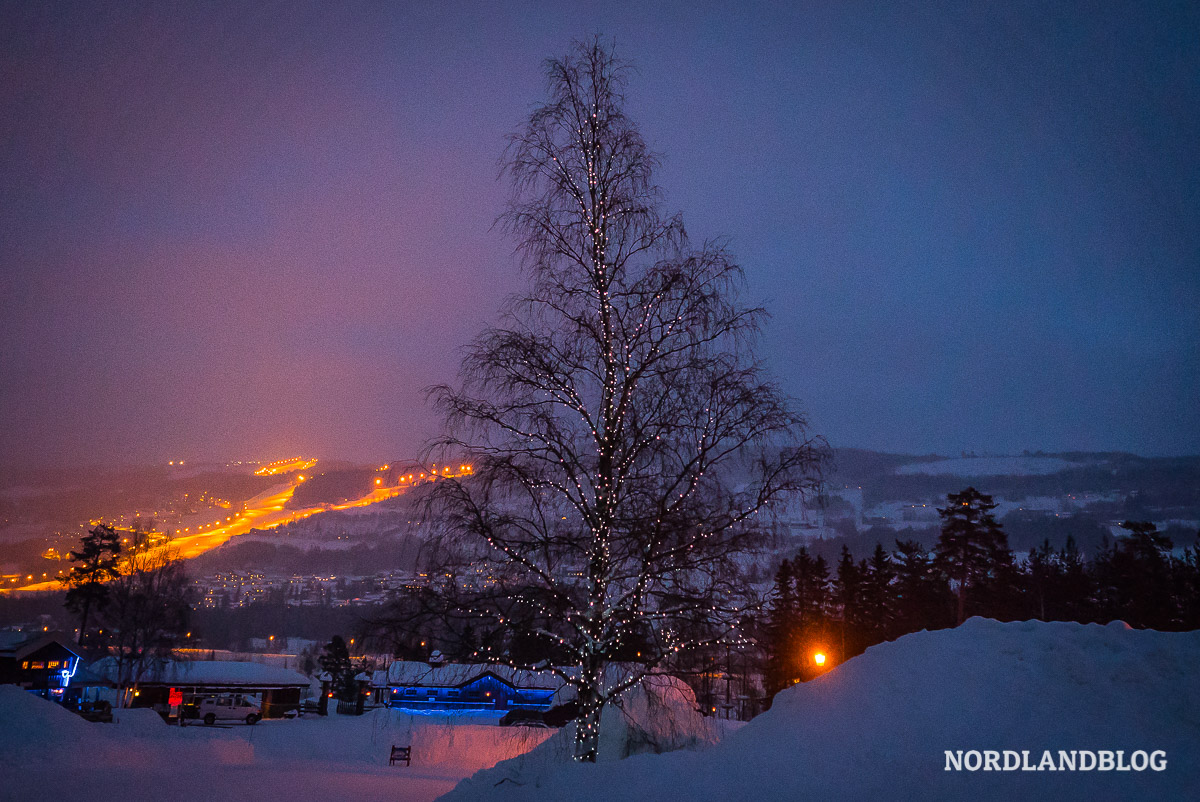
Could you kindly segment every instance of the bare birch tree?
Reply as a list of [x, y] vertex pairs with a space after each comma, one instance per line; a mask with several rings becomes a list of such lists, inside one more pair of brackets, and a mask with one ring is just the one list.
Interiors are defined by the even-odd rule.
[[121, 707], [128, 703], [128, 695], [148, 671], [152, 671], [174, 658], [175, 643], [185, 630], [190, 613], [189, 584], [181, 561], [167, 549], [147, 549], [128, 555], [121, 565], [119, 574], [109, 585], [109, 603], [104, 614], [104, 620], [110, 632], [110, 649], [113, 668], [111, 677], [122, 691]]
[[501, 324], [484, 332], [467, 350], [458, 388], [438, 387], [433, 392], [449, 424], [439, 452], [475, 466], [471, 477], [439, 480], [430, 495], [446, 529], [436, 560], [440, 569], [430, 594], [443, 612], [473, 626], [477, 658], [555, 672], [579, 694], [575, 759], [595, 761], [602, 707], [647, 675], [664, 670], [679, 653], [735, 638], [738, 619], [753, 599], [741, 577], [747, 555], [761, 544], [765, 523], [757, 513], [795, 493], [814, 490], [826, 450], [778, 388], [763, 378], [753, 350], [763, 311], [737, 302], [743, 273], [719, 243], [691, 244], [679, 217], [665, 214], [653, 174], [657, 162], [623, 107], [628, 67], [599, 42], [577, 45], [564, 59], [548, 61], [549, 97], [512, 138], [503, 165], [514, 192], [503, 222], [517, 243], [533, 288], [511, 302]]

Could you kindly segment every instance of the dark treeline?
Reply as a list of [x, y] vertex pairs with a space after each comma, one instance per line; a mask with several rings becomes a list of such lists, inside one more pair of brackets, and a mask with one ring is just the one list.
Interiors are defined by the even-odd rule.
[[288, 606], [281, 597], [241, 607], [222, 609], [202, 608], [192, 611], [193, 643], [208, 648], [222, 648], [234, 650], [250, 650], [250, 639], [274, 636], [282, 643], [289, 637], [325, 642], [334, 634], [359, 631], [364, 608], [346, 606], [336, 607], [328, 605]]
[[1173, 555], [1174, 543], [1149, 522], [1125, 521], [1126, 537], [1104, 541], [1087, 557], [1069, 535], [1063, 548], [1053, 548], [1047, 539], [1021, 560], [1015, 559], [1003, 527], [991, 516], [992, 498], [971, 489], [947, 496], [939, 539], [931, 549], [914, 540], [896, 539], [894, 550], [877, 543], [869, 556], [858, 560], [846, 546], [834, 564], [804, 548], [777, 571], [763, 642], [766, 651], [768, 695], [821, 671], [810, 659], [818, 650], [840, 663], [871, 646], [915, 631], [951, 627], [973, 615], [1005, 621], [1029, 619], [1099, 623], [1121, 620], [1134, 627], [1173, 631], [1200, 629], [1200, 544], [1194, 543]]

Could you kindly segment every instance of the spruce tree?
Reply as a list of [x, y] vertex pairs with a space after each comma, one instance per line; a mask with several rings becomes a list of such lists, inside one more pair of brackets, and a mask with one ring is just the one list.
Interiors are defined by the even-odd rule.
[[341, 636], [335, 635], [325, 647], [323, 654], [319, 658], [321, 668], [330, 675], [331, 687], [341, 701], [353, 701], [357, 689], [354, 682], [355, 670], [346, 644]]
[[971, 486], [958, 494], [947, 494], [947, 507], [937, 510], [942, 519], [941, 533], [936, 549], [936, 564], [954, 584], [957, 607], [957, 624], [965, 620], [968, 595], [972, 589], [983, 589], [990, 580], [1006, 582], [1011, 578], [1011, 556], [1004, 533], [991, 512], [996, 506], [991, 496], [982, 494]]
[[75, 564], [68, 575], [59, 581], [68, 587], [64, 602], [67, 609], [80, 616], [78, 640], [81, 645], [85, 645], [90, 614], [102, 611], [108, 601], [109, 593], [107, 583], [117, 577], [120, 548], [120, 539], [112, 527], [102, 524], [97, 526], [81, 539], [80, 550], [70, 552], [69, 559]]
[[863, 593], [863, 621], [867, 631], [863, 648], [884, 641], [892, 630], [895, 613], [895, 594], [892, 586], [895, 578], [895, 569], [889, 554], [881, 544], [877, 543], [870, 559], [862, 571]]
[[848, 548], [843, 545], [833, 584], [833, 594], [838, 613], [838, 628], [840, 655], [842, 660], [861, 651], [863, 620], [862, 600], [863, 592], [863, 574]]

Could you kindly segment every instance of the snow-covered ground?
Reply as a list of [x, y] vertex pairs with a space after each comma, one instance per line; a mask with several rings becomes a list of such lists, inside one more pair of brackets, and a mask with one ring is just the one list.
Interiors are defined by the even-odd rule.
[[[185, 800], [239, 799], [321, 800], [431, 800], [451, 789], [460, 778], [532, 748], [550, 735], [551, 731], [497, 727], [493, 719], [478, 719], [483, 723], [449, 724], [448, 719], [377, 710], [360, 717], [307, 717], [293, 721], [270, 720], [251, 726], [206, 727], [202, 725], [181, 728], [164, 724], [158, 715], [146, 709], [118, 711], [118, 724], [90, 723], [57, 706], [11, 686], [0, 686], [0, 800], [68, 799]], [[412, 766], [387, 766], [391, 745], [412, 745]]]
[[[588, 766], [571, 766], [555, 751], [559, 740], [571, 737], [569, 729], [528, 754], [484, 771], [459, 785], [446, 800], [597, 800], [922, 800], [933, 799], [1176, 800], [1200, 798], [1200, 689], [1195, 672], [1200, 664], [1200, 633], [1165, 633], [1127, 630], [1121, 623], [1108, 626], [1029, 622], [1006, 624], [974, 618], [958, 629], [914, 634], [874, 648], [815, 680], [780, 693], [773, 708], [708, 749], [644, 755]], [[1126, 765], [1137, 750], [1162, 751], [1163, 771], [946, 771], [946, 752], [995, 751], [999, 768], [1028, 751], [1035, 766], [1045, 750], [1075, 750], [1077, 766], [1087, 765], [1078, 752], [1123, 751]]]
[[[918, 633], [875, 647], [815, 680], [781, 692], [771, 710], [733, 731], [695, 713], [693, 700], [665, 695], [628, 699], [624, 711], [607, 710], [597, 765], [580, 766], [570, 763], [571, 726], [560, 731], [499, 728], [490, 720], [450, 725], [443, 719], [380, 710], [361, 717], [312, 718], [219, 728], [167, 727], [150, 711], [125, 711], [117, 725], [92, 724], [16, 688], [0, 686], [0, 799], [141, 799], [425, 800], [444, 794], [452, 802], [483, 800], [822, 800], [1021, 800], [1200, 799], [1200, 633], [1162, 633], [1107, 626], [972, 619], [958, 629]], [[988, 771], [990, 749], [997, 768], [1026, 760], [1037, 767], [1048, 749], [1056, 769]], [[413, 766], [387, 767], [390, 745], [413, 745]], [[1106, 751], [1118, 765], [1138, 765], [1138, 752], [1163, 770], [1103, 770]], [[1091, 770], [1065, 771], [1061, 749], [1083, 767], [1096, 760]], [[965, 770], [947, 771], [947, 752], [959, 755]]]
[[1080, 467], [1082, 463], [1071, 462], [1057, 457], [1017, 457], [974, 457], [952, 458], [930, 462], [923, 462], [904, 464], [894, 469], [897, 474], [948, 475], [970, 477], [988, 476], [1047, 475], [1057, 473], [1075, 467]]

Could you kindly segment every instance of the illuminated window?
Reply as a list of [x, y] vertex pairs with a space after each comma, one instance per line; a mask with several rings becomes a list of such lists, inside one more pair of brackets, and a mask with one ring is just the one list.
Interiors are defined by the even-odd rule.
[[47, 668], [52, 669], [56, 669], [59, 665], [59, 661], [50, 661], [47, 666]]
[[22, 669], [29, 669], [30, 663], [26, 661], [22, 663]]
[[38, 670], [46, 668], [44, 662], [37, 661], [39, 662], [33, 662], [31, 667], [35, 670]]

